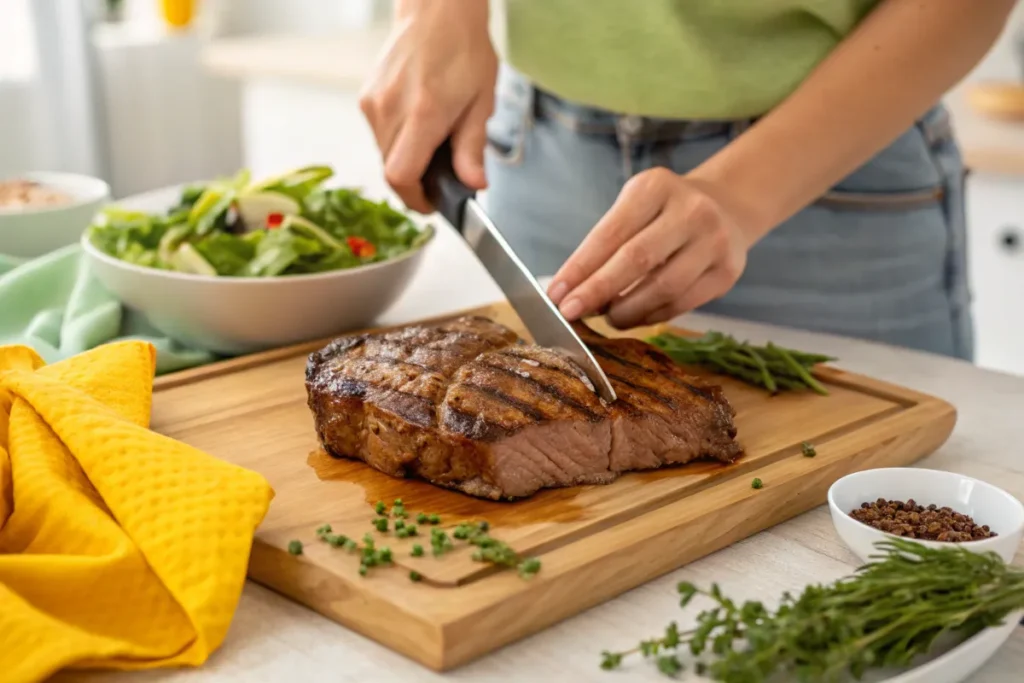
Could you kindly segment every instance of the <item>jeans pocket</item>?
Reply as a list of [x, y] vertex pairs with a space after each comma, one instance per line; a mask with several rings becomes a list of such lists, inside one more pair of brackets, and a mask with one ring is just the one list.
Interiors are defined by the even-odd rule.
[[498, 162], [509, 165], [520, 165], [523, 161], [527, 132], [532, 123], [532, 116], [534, 97], [533, 85], [524, 77], [504, 66], [500, 72], [496, 89], [494, 113], [487, 123], [487, 152]]
[[834, 189], [827, 192], [817, 200], [816, 204], [822, 207], [841, 211], [894, 212], [914, 210], [943, 203], [946, 196], [946, 189], [942, 184], [919, 189], [888, 192], [856, 192]]

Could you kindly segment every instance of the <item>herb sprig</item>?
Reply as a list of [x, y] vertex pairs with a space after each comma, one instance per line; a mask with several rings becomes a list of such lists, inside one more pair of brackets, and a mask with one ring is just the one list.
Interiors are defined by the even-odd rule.
[[813, 368], [820, 363], [835, 361], [832, 357], [789, 349], [769, 342], [766, 346], [756, 346], [720, 332], [711, 331], [698, 338], [690, 338], [670, 333], [663, 333], [646, 340], [663, 351], [679, 364], [702, 366], [763, 388], [774, 394], [786, 390], [810, 389], [821, 395], [828, 395], [827, 389], [812, 374]]
[[1024, 571], [1008, 566], [995, 553], [976, 554], [962, 548], [930, 549], [908, 539], [892, 539], [875, 544], [880, 553], [853, 575], [826, 586], [810, 585], [797, 597], [784, 593], [779, 607], [772, 612], [760, 602], [750, 600], [740, 605], [724, 595], [715, 583], [706, 592], [685, 581], [677, 586], [683, 608], [698, 594], [712, 599], [714, 606], [699, 613], [696, 628], [681, 633], [673, 622], [662, 636], [643, 641], [631, 651], [602, 653], [601, 668], [616, 669], [632, 654], [655, 658], [660, 671], [673, 677], [683, 669], [680, 653], [712, 658], [697, 664], [697, 672], [726, 683], [760, 683], [779, 673], [803, 681], [838, 681], [847, 673], [859, 679], [870, 668], [908, 666], [915, 657], [927, 653], [941, 636], [952, 633], [966, 639], [987, 627], [1000, 625], [1008, 614], [1024, 608]]

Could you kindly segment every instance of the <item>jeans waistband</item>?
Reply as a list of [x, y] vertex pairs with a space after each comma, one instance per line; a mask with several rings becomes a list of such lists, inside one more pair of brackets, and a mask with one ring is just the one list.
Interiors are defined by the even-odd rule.
[[720, 120], [688, 120], [659, 118], [618, 113], [565, 100], [532, 84], [531, 91], [534, 112], [537, 117], [552, 120], [577, 133], [595, 135], [610, 135], [638, 142], [648, 141], [652, 142], [704, 138], [719, 135], [737, 135], [751, 126], [756, 119]]
[[[530, 83], [529, 87], [535, 116], [552, 120], [573, 131], [583, 134], [616, 136], [638, 142], [649, 141], [653, 142], [704, 138], [720, 135], [735, 137], [753, 125], [760, 117], [731, 120], [688, 120], [647, 117], [613, 112], [565, 100]], [[921, 117], [917, 123], [929, 145], [952, 137], [952, 123], [947, 109], [941, 104], [937, 104]]]

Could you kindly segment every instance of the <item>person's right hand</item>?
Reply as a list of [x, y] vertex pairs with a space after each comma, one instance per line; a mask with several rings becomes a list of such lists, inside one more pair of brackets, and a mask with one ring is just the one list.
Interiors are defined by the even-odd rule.
[[396, 26], [383, 56], [361, 96], [360, 106], [373, 131], [382, 154], [386, 180], [410, 209], [426, 213], [433, 210], [422, 191], [421, 179], [433, 154], [446, 137], [452, 135], [453, 163], [457, 175], [469, 187], [480, 190], [485, 188], [484, 153], [486, 142], [486, 123], [492, 112], [497, 69], [497, 58], [488, 33], [488, 0], [400, 0], [396, 16]]

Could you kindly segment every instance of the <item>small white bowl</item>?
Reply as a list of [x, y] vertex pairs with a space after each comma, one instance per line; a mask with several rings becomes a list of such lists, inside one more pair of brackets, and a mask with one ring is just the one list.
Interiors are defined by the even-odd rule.
[[[945, 471], [915, 468], [879, 468], [854, 473], [838, 479], [829, 489], [828, 502], [834, 526], [839, 536], [862, 561], [870, 562], [870, 556], [879, 552], [873, 545], [879, 541], [897, 537], [851, 518], [848, 514], [865, 503], [880, 499], [905, 501], [911, 499], [921, 505], [947, 506], [955, 511], [972, 517], [976, 523], [989, 526], [997, 535], [991, 538], [954, 544], [959, 547], [978, 553], [995, 552], [1007, 563], [1011, 562], [1019, 548], [1024, 530], [1024, 505], [1009, 493], [990, 484], [964, 475]], [[925, 546], [935, 548], [950, 548], [952, 543], [912, 539]]]
[[[143, 313], [152, 325], [168, 337], [190, 346], [231, 356], [325, 338], [368, 326], [403, 293], [419, 266], [429, 242], [397, 258], [360, 267], [314, 274], [273, 277], [224, 277], [196, 275], [137, 266], [102, 252], [82, 233], [81, 244], [92, 271], [102, 284], [128, 307]], [[117, 203], [121, 207], [149, 212], [166, 211], [180, 196], [179, 188], [168, 188]]]
[[28, 180], [67, 194], [73, 199], [70, 203], [50, 206], [28, 207], [0, 207], [0, 253], [22, 258], [34, 258], [68, 245], [75, 244], [100, 208], [110, 199], [110, 188], [105, 182], [97, 178], [77, 174], [38, 172], [24, 172], [5, 175], [0, 180]]

